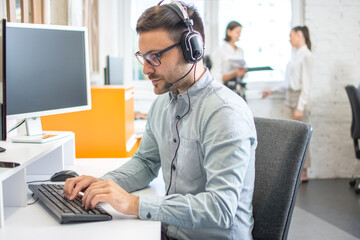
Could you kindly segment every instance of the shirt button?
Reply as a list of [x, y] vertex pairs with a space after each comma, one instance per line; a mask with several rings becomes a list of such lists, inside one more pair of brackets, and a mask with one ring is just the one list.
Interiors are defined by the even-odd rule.
[[176, 119], [179, 120], [180, 118], [180, 116], [176, 116]]
[[149, 212], [146, 217], [149, 219], [151, 218], [151, 216], [150, 212]]
[[178, 141], [174, 138], [173, 141], [175, 143]]
[[175, 171], [176, 169], [175, 165], [173, 163], [172, 168], [172, 170]]

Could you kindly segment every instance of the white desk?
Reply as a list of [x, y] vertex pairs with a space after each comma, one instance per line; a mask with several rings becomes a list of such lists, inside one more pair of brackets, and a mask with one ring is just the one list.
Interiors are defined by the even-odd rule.
[[[5, 219], [6, 225], [0, 229], [0, 239], [12, 240], [25, 239], [29, 240], [48, 239], [56, 240], [73, 239], [99, 240], [112, 239], [146, 239], [148, 240], [161, 238], [161, 223], [157, 221], [149, 221], [141, 220], [133, 216], [126, 216], [117, 212], [108, 204], [101, 204], [114, 218], [110, 221], [85, 223], [67, 224], [60, 224], [47, 210], [41, 203], [37, 202], [36, 204], [23, 207], [5, 207]], [[80, 174], [84, 174], [99, 177], [108, 171], [117, 168], [129, 159], [75, 159], [75, 170]], [[133, 194], [153, 194], [164, 195], [164, 185], [160, 176], [151, 184], [149, 188], [139, 191]], [[32, 198], [29, 202], [33, 202]], [[30, 191], [28, 193], [30, 198]]]
[[16, 162], [20, 164], [20, 166], [13, 168], [0, 168], [0, 228], [5, 226], [4, 215], [4, 207], [25, 207], [27, 203], [27, 187], [26, 182], [36, 176], [40, 177], [44, 175], [48, 175], [66, 168], [74, 168], [75, 151], [74, 134], [69, 132], [69, 136], [50, 142], [44, 144], [14, 143], [1, 141], [1, 146], [6, 148], [6, 151], [0, 154], [0, 160], [5, 161]]

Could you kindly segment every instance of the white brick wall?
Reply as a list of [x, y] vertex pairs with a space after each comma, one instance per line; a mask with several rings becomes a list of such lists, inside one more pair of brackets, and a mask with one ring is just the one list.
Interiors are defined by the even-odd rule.
[[[350, 84], [357, 86], [360, 84], [360, 0], [304, 0], [304, 23], [309, 27], [314, 57], [314, 76], [312, 98], [313, 105], [312, 109], [311, 124], [313, 128], [313, 135], [310, 148], [312, 160], [308, 175], [312, 178], [350, 177], [354, 174], [360, 174], [360, 160], [356, 159], [352, 140], [350, 135], [351, 117], [351, 108], [344, 87]], [[259, 98], [249, 99], [248, 103], [255, 116], [278, 118], [285, 118], [283, 99], [274, 96], [261, 101]], [[265, 88], [263, 83], [249, 84], [249, 92]]]
[[344, 87], [349, 84], [357, 86], [360, 84], [360, 0], [306, 0], [304, 10], [305, 24], [309, 27], [313, 46], [313, 52], [315, 61], [314, 68], [314, 76], [312, 98], [313, 105], [311, 121], [314, 130], [311, 147], [312, 161], [310, 172], [311, 177], [319, 178], [340, 177], [348, 177], [355, 173], [360, 174], [360, 160], [356, 160], [350, 132], [351, 118], [351, 111], [349, 102]]

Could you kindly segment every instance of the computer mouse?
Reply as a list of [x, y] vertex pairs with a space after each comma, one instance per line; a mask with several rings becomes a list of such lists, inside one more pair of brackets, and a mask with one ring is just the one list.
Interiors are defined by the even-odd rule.
[[68, 178], [80, 176], [74, 171], [72, 170], [64, 170], [59, 172], [58, 172], [52, 175], [50, 179], [52, 183], [53, 182], [57, 182], [64, 181]]

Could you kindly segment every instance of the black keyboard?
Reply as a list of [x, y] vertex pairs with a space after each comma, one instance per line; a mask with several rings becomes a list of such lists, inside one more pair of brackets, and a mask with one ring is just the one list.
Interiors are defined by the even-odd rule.
[[82, 206], [82, 202], [80, 197], [78, 196], [73, 200], [71, 201], [63, 197], [63, 185], [55, 184], [43, 184], [39, 185], [31, 184], [27, 186], [45, 205], [58, 219], [60, 223], [79, 222], [98, 221], [102, 221], [111, 220], [113, 217], [100, 206], [98, 205], [93, 209], [89, 209], [87, 212]]

